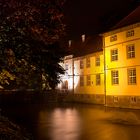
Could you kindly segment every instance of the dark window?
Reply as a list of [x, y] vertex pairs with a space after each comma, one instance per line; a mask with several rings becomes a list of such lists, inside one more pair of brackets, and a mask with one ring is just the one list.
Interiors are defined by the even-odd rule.
[[117, 39], [117, 35], [112, 35], [110, 38], [110, 42], [116, 41]]

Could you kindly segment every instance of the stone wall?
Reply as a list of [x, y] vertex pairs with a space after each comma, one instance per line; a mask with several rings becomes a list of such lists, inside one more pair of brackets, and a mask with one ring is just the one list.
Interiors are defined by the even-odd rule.
[[140, 109], [140, 96], [106, 96], [106, 106], [113, 107], [128, 108], [136, 109]]
[[85, 103], [89, 103], [92, 104], [90, 103], [95, 104], [104, 104], [104, 95], [98, 94], [93, 94], [95, 95], [91, 94], [68, 94], [65, 99], [66, 102], [70, 102]]

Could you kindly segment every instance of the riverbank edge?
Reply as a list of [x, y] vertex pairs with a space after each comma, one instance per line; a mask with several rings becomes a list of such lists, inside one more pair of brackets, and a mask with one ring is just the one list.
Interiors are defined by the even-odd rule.
[[0, 140], [32, 140], [32, 136], [28, 133], [27, 132], [24, 128], [22, 128], [18, 125], [9, 120], [7, 117], [3, 116], [0, 114]]

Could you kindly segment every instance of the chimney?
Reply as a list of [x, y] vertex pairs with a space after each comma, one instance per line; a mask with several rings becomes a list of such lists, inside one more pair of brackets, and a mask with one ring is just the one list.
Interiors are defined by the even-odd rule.
[[85, 34], [84, 33], [81, 37], [82, 39], [83, 44], [85, 41]]
[[71, 47], [72, 43], [72, 40], [69, 40], [68, 42], [68, 46]]

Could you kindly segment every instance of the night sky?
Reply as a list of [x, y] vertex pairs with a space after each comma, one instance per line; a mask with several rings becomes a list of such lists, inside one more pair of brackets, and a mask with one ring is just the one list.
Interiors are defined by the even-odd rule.
[[105, 31], [108, 30], [129, 13], [133, 10], [140, 4], [140, 0], [66, 0], [64, 7], [65, 22], [67, 26], [67, 36], [71, 39], [75, 38], [81, 35], [81, 34], [85, 34], [92, 35], [100, 33]]

